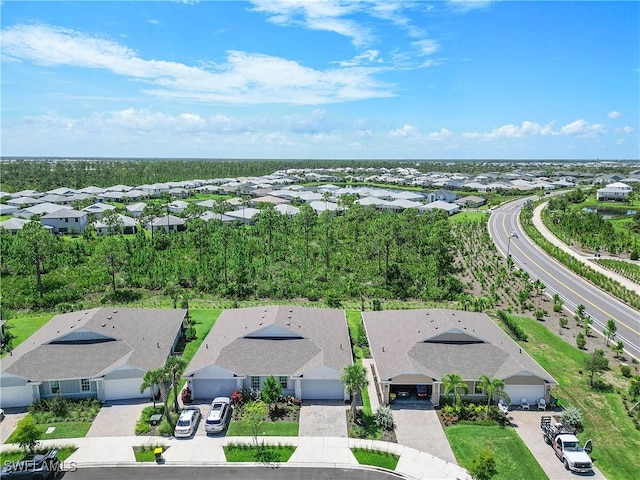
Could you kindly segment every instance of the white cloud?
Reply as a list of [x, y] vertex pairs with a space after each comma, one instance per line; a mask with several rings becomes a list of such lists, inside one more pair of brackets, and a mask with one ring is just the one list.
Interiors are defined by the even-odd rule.
[[538, 136], [557, 135], [557, 133], [552, 130], [553, 121], [545, 125], [541, 125], [535, 122], [527, 121], [523, 121], [521, 125], [508, 124], [494, 129], [489, 132], [472, 132], [464, 133], [462, 137], [469, 138], [481, 138], [489, 140], [499, 138], [517, 138], [533, 136]]
[[593, 137], [601, 135], [605, 133], [604, 125], [600, 124], [590, 124], [583, 119], [580, 119], [575, 121], [561, 127], [560, 132], [561, 134], [566, 135], [584, 137]]
[[453, 10], [464, 13], [473, 10], [487, 7], [493, 0], [448, 0], [448, 4], [452, 7]]
[[359, 10], [363, 4], [358, 2], [344, 2], [329, 0], [318, 1], [298, 0], [290, 0], [285, 2], [278, 0], [253, 0], [254, 11], [267, 14], [269, 21], [275, 24], [284, 26], [289, 25], [303, 26], [312, 30], [329, 31], [350, 38], [355, 45], [360, 46], [368, 44], [371, 40], [371, 34], [370, 30], [345, 17], [350, 14]]
[[402, 128], [390, 131], [390, 136], [396, 138], [416, 138], [420, 136], [419, 128], [411, 125], [405, 124]]
[[620, 117], [622, 114], [618, 111], [612, 111], [608, 113], [608, 118], [613, 119]]
[[438, 50], [440, 46], [436, 41], [428, 39], [424, 39], [418, 41], [412, 42], [412, 45], [416, 47], [419, 51], [419, 55], [423, 56], [427, 56], [433, 54]]
[[623, 127], [623, 128], [624, 133], [632, 133], [634, 130], [634, 128], [628, 125], [627, 125]]
[[427, 139], [430, 140], [442, 141], [448, 139], [449, 139], [453, 136], [453, 132], [445, 128], [442, 128], [438, 131], [427, 134]]
[[149, 22], [147, 23], [154, 25], [160, 25], [161, 22], [155, 19], [150, 19], [146, 21]]
[[[3, 56], [18, 60], [30, 61], [43, 66], [67, 66], [108, 70], [117, 75], [135, 78], [151, 85], [144, 93], [165, 98], [178, 98], [223, 104], [258, 104], [279, 103], [303, 105], [315, 105], [393, 96], [391, 86], [378, 81], [373, 76], [382, 70], [376, 68], [350, 67], [319, 70], [304, 66], [294, 61], [273, 56], [236, 51], [229, 51], [224, 62], [210, 64], [205, 67], [196, 67], [169, 61], [140, 58], [135, 51], [114, 41], [90, 36], [81, 32], [55, 27], [40, 25], [19, 25], [2, 30]], [[374, 51], [370, 51], [369, 58], [374, 58]]]
[[351, 60], [342, 61], [336, 62], [342, 67], [350, 67], [362, 65], [375, 63], [380, 64], [384, 62], [379, 55], [380, 51], [371, 49], [367, 50], [361, 54], [357, 55]]

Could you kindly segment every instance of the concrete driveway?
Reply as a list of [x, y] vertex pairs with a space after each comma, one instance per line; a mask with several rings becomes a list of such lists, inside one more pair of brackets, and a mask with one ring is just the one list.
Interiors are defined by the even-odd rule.
[[104, 437], [131, 436], [135, 435], [135, 426], [140, 417], [142, 411], [145, 407], [153, 405], [152, 402], [146, 401], [131, 400], [132, 401], [106, 402], [100, 410], [87, 434], [87, 437]]
[[452, 463], [458, 464], [452, 451], [436, 412], [429, 402], [396, 402], [392, 406], [397, 442], [401, 444], [435, 456]]
[[593, 474], [577, 474], [566, 470], [563, 465], [556, 456], [551, 446], [547, 445], [544, 441], [540, 427], [540, 418], [544, 415], [551, 415], [552, 412], [514, 410], [508, 412], [508, 416], [517, 433], [531, 452], [542, 468], [550, 479], [561, 480], [575, 479], [579, 477], [586, 477], [593, 479], [604, 480], [605, 478], [597, 468], [594, 468]]
[[19, 421], [27, 414], [26, 409], [5, 409], [5, 415], [0, 424], [0, 444], [4, 444], [6, 441], [16, 428]]
[[346, 410], [350, 407], [343, 402], [329, 401], [305, 401], [301, 407], [300, 411], [299, 428], [299, 436], [304, 437], [348, 437], [347, 433]]

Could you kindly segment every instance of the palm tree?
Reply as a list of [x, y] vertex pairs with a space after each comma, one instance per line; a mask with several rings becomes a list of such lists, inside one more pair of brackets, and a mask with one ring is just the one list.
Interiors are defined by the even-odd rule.
[[183, 358], [176, 356], [170, 356], [165, 363], [164, 368], [169, 376], [173, 386], [174, 398], [174, 410], [177, 414], [179, 410], [178, 399], [178, 382], [181, 375], [187, 367], [187, 362]]
[[168, 392], [170, 380], [170, 376], [168, 372], [165, 368], [159, 368], [161, 369], [152, 370], [145, 372], [140, 390], [142, 393], [147, 388], [158, 386], [163, 403], [164, 409], [164, 414], [172, 430], [175, 428], [172, 417], [171, 417], [168, 405]]
[[366, 377], [366, 373], [363, 367], [359, 364], [355, 364], [345, 367], [341, 376], [340, 379], [344, 384], [351, 397], [351, 411], [353, 420], [355, 421], [356, 407], [356, 401], [357, 395], [360, 390], [368, 385], [368, 381]]
[[450, 373], [443, 376], [442, 381], [445, 387], [445, 395], [454, 394], [454, 405], [458, 405], [460, 403], [461, 399], [458, 389], [462, 389], [465, 393], [469, 393], [469, 388], [461, 376], [455, 373]]
[[492, 379], [485, 375], [481, 375], [479, 379], [480, 385], [487, 395], [488, 397], [487, 408], [487, 412], [492, 400], [496, 395], [505, 399], [510, 404], [510, 399], [508, 395], [504, 390], [505, 385], [504, 381], [498, 378]]

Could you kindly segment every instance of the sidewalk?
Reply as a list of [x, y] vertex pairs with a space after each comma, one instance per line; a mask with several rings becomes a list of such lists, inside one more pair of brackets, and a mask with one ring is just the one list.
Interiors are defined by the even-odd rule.
[[[616, 281], [628, 289], [640, 295], [640, 286], [625, 277], [603, 267], [594, 262], [590, 261], [595, 256], [591, 255], [582, 255], [573, 250], [566, 244], [559, 239], [546, 227], [542, 221], [541, 214], [542, 210], [547, 206], [547, 201], [534, 208], [533, 223], [537, 230], [550, 242], [585, 265], [587, 265], [594, 270]], [[615, 257], [601, 257], [616, 259]]]
[[[129, 466], [140, 465], [135, 462], [132, 446], [155, 445], [163, 445], [168, 447], [164, 454], [165, 465], [211, 466], [225, 464], [227, 460], [222, 447], [235, 443], [252, 444], [253, 437], [216, 437], [196, 436], [190, 439], [180, 439], [160, 437], [133, 437], [89, 437], [73, 439], [61, 439], [42, 441], [43, 446], [54, 446], [75, 445], [79, 449], [64, 462], [69, 463], [74, 462], [79, 468], [104, 465], [115, 466]], [[259, 437], [258, 441], [267, 445], [292, 445], [298, 447], [287, 464], [299, 466], [349, 467], [353, 468], [359, 466], [350, 449], [355, 447], [379, 450], [397, 454], [400, 458], [395, 472], [411, 479], [451, 479], [470, 480], [471, 478], [463, 468], [424, 452], [393, 443], [359, 439], [335, 437]], [[2, 444], [0, 450], [16, 449], [16, 445]]]

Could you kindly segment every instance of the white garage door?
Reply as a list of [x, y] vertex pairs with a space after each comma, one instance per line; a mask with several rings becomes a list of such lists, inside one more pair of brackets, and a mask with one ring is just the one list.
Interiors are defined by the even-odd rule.
[[340, 400], [344, 400], [344, 386], [340, 381], [332, 380], [302, 380], [302, 399], [325, 400], [331, 399]]
[[512, 405], [520, 405], [522, 398], [526, 398], [529, 404], [533, 405], [537, 403], [539, 399], [544, 397], [545, 385], [506, 385], [504, 389], [507, 394], [509, 395]]
[[208, 379], [194, 379], [192, 382], [192, 389], [194, 398], [205, 399], [212, 399], [218, 396], [226, 396], [230, 397], [237, 387], [237, 383], [235, 379], [222, 379], [218, 380]]
[[134, 378], [132, 379], [108, 380], [104, 381], [105, 395], [105, 400], [115, 400], [137, 398], [147, 398], [151, 396], [147, 389], [144, 393], [140, 393], [140, 387], [142, 383], [142, 379], [138, 378]]
[[29, 406], [33, 401], [33, 386], [17, 386], [15, 387], [5, 387], [0, 390], [0, 407], [4, 408], [19, 407]]

